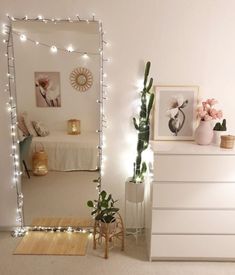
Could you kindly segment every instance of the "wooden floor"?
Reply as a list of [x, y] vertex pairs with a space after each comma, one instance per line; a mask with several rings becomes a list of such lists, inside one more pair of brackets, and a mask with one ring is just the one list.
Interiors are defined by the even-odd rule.
[[88, 239], [89, 233], [77, 233], [59, 232], [61, 233], [55, 232], [56, 233], [48, 232], [28, 232], [23, 238], [15, 250], [14, 255], [53, 255], [84, 256], [86, 253], [88, 243]]

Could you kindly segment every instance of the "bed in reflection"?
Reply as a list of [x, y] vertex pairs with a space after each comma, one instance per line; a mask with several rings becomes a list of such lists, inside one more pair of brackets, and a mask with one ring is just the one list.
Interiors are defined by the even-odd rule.
[[42, 137], [38, 136], [33, 138], [29, 158], [32, 159], [32, 155], [35, 150], [39, 150], [42, 146], [46, 152], [48, 156], [48, 166], [49, 170], [59, 171], [63, 171], [86, 170], [93, 171], [97, 170], [99, 166], [97, 153], [98, 137], [97, 133], [88, 132], [83, 134], [77, 135], [69, 135], [63, 131], [52, 131], [48, 136]]

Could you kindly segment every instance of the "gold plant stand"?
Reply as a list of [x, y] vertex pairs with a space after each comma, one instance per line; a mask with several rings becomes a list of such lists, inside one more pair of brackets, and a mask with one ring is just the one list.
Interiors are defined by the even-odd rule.
[[106, 223], [99, 221], [95, 221], [94, 225], [93, 240], [93, 249], [97, 249], [97, 243], [102, 244], [103, 239], [105, 243], [104, 246], [105, 250], [104, 251], [104, 258], [107, 259], [109, 254], [109, 250], [112, 243], [113, 247], [117, 241], [121, 241], [121, 251], [124, 251], [124, 226], [123, 221], [119, 213], [116, 213], [115, 218], [115, 222], [111, 223]]

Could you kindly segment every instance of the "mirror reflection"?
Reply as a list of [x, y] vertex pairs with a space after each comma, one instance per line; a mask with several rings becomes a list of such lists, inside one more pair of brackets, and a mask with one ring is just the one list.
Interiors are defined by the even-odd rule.
[[86, 201], [97, 196], [96, 183], [92, 182], [99, 177], [99, 166], [98, 153], [99, 137], [96, 131], [99, 127], [100, 116], [98, 100], [100, 93], [100, 56], [99, 52], [100, 42], [99, 26], [97, 22], [78, 22], [74, 23], [64, 22], [58, 23], [28, 22], [18, 21], [13, 23], [13, 32], [16, 75], [17, 103], [18, 123], [20, 142], [20, 159], [22, 167], [22, 188], [24, 196], [24, 215], [25, 225], [34, 225], [35, 219], [50, 218], [69, 218], [90, 219], [90, 212], [86, 205]]

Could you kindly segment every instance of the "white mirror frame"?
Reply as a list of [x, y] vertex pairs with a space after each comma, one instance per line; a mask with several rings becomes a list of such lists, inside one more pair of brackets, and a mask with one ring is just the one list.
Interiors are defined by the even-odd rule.
[[[16, 190], [17, 200], [17, 213], [16, 222], [20, 225], [12, 232], [12, 236], [17, 237], [24, 236], [26, 232], [31, 231], [75, 232], [83, 232], [87, 229], [68, 227], [44, 227], [40, 226], [34, 227], [25, 226], [24, 223], [23, 200], [23, 194], [21, 190], [21, 176], [22, 174], [19, 161], [19, 142], [17, 134], [17, 99], [16, 94], [15, 71], [14, 49], [13, 40], [13, 36], [12, 21], [34, 21], [47, 23], [48, 22], [71, 22], [69, 23], [78, 22], [96, 22], [99, 24], [100, 40], [100, 46], [99, 50], [100, 58], [100, 95], [97, 102], [100, 106], [100, 119], [99, 128], [97, 131], [99, 134], [99, 147], [98, 145], [100, 174], [99, 178], [94, 180], [97, 184], [96, 188], [99, 193], [101, 190], [101, 184], [103, 173], [103, 154], [104, 140], [103, 133], [107, 123], [104, 112], [104, 101], [106, 97], [105, 93], [108, 86], [104, 82], [104, 63], [109, 61], [109, 59], [105, 59], [103, 52], [104, 45], [108, 44], [104, 39], [104, 33], [102, 23], [100, 20], [96, 20], [94, 15], [92, 15], [92, 19], [82, 19], [77, 15], [75, 20], [70, 18], [66, 19], [43, 18], [40, 16], [37, 18], [29, 18], [26, 16], [23, 18], [18, 18], [7, 16], [9, 21], [8, 25], [3, 25], [3, 32], [7, 37], [4, 41], [6, 44], [6, 51], [5, 55], [7, 59], [7, 71], [8, 83], [6, 83], [5, 90], [9, 97], [7, 103], [6, 103], [10, 118], [11, 140], [11, 155], [13, 166], [13, 184]], [[81, 54], [90, 54], [86, 52], [78, 52]]]

